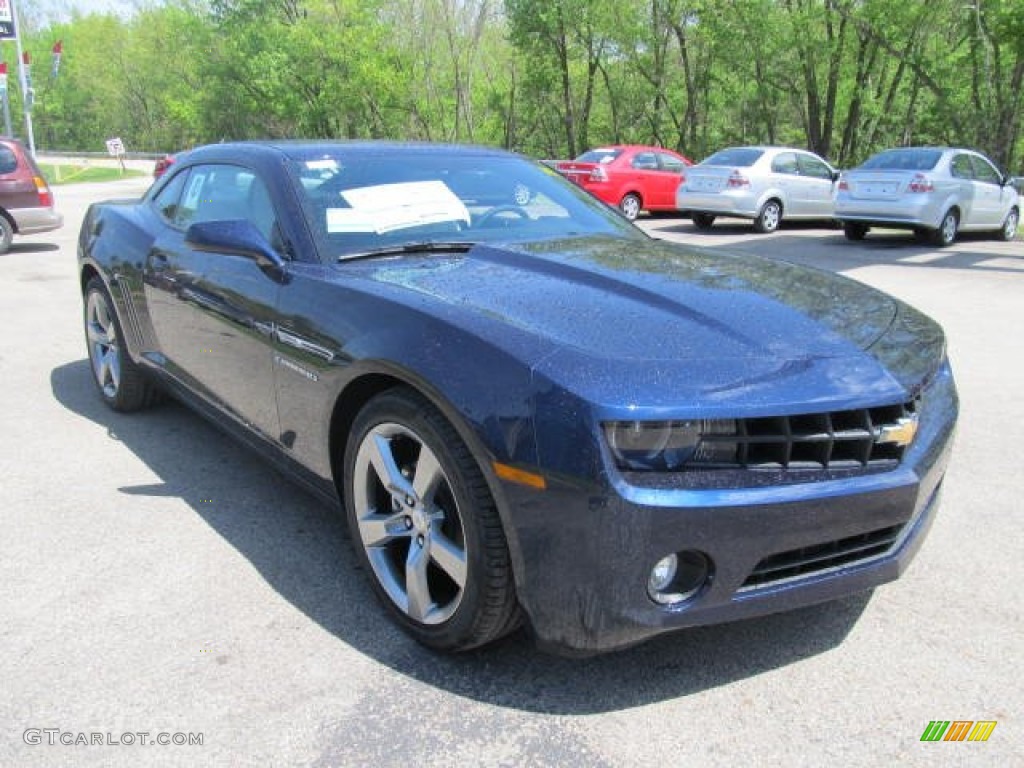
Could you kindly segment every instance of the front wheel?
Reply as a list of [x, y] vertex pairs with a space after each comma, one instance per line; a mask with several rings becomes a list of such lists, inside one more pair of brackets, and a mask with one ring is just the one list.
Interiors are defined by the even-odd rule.
[[639, 215], [641, 208], [641, 201], [638, 195], [634, 193], [629, 193], [624, 196], [620, 202], [619, 207], [626, 218], [631, 221], [636, 220]]
[[845, 238], [851, 241], [860, 241], [864, 239], [868, 231], [868, 227], [862, 224], [850, 222], [846, 222], [843, 226]]
[[710, 214], [702, 213], [694, 213], [691, 218], [696, 228], [702, 230], [707, 230], [711, 229], [715, 220], [715, 216]]
[[1003, 225], [998, 234], [999, 239], [1005, 241], [1011, 241], [1015, 239], [1017, 233], [1017, 229], [1019, 225], [1019, 213], [1015, 208], [1008, 213]]
[[519, 617], [507, 544], [494, 500], [477, 463], [450, 423], [426, 400], [411, 390], [397, 387], [372, 399], [358, 415], [349, 437], [344, 460], [345, 507], [351, 536], [361, 562], [371, 575], [374, 590], [403, 629], [424, 645], [447, 651], [462, 651], [491, 642], [515, 628]]
[[771, 233], [777, 230], [781, 223], [782, 217], [782, 205], [776, 200], [768, 200], [762, 207], [754, 221], [754, 228], [757, 232], [764, 233]]

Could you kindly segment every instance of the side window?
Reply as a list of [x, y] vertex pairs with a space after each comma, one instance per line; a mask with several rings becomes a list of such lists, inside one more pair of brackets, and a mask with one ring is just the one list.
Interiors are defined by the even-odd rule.
[[658, 170], [658, 164], [654, 152], [641, 152], [636, 154], [631, 162], [631, 166], [635, 169], [642, 170]]
[[776, 173], [794, 175], [798, 174], [798, 167], [795, 153], [781, 153], [772, 160], [772, 171]]
[[276, 218], [270, 194], [265, 184], [250, 170], [239, 166], [210, 164], [193, 167], [177, 211], [176, 223], [183, 228], [199, 222], [246, 219], [250, 221], [270, 243], [280, 250]]
[[983, 158], [978, 156], [971, 156], [974, 172], [974, 178], [979, 181], [999, 185], [1002, 181], [1002, 176], [992, 165]]
[[963, 179], [971, 179], [975, 176], [971, 166], [970, 157], [964, 154], [959, 154], [954, 157], [951, 163], [951, 167], [950, 172], [953, 177]]
[[677, 174], [682, 174], [687, 166], [679, 159], [666, 153], [657, 153], [657, 157], [660, 162], [662, 170]]
[[801, 175], [820, 179], [831, 180], [832, 176], [831, 170], [826, 164], [814, 157], [802, 154], [797, 156], [799, 170]]
[[6, 146], [0, 145], [0, 175], [5, 175], [11, 173], [17, 170], [18, 164], [17, 158], [13, 151]]
[[174, 175], [153, 199], [153, 204], [160, 215], [170, 224], [178, 227], [178, 204], [189, 173], [187, 169]]

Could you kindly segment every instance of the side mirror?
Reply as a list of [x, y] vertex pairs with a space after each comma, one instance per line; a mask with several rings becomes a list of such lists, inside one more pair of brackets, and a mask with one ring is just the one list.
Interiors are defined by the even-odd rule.
[[188, 246], [198, 251], [216, 253], [231, 254], [251, 258], [262, 268], [278, 279], [284, 275], [287, 263], [272, 247], [260, 231], [247, 219], [234, 219], [201, 222], [191, 225], [186, 232], [185, 241]]
[[832, 182], [837, 182], [841, 175], [841, 171], [833, 169], [830, 174]]

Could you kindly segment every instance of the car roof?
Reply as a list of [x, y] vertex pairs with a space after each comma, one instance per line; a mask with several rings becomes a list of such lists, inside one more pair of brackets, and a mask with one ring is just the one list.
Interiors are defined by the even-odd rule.
[[457, 154], [470, 156], [503, 157], [518, 156], [505, 150], [482, 146], [425, 142], [373, 141], [361, 140], [266, 140], [229, 142], [201, 146], [189, 151], [189, 160], [230, 156], [251, 156], [282, 155], [292, 160], [301, 161], [322, 154], [341, 152], [348, 155], [405, 154]]

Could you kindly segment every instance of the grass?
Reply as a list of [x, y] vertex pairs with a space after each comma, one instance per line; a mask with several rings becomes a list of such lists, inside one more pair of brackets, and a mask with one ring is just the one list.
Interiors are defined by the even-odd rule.
[[123, 171], [119, 168], [114, 168], [99, 166], [65, 165], [41, 164], [40, 169], [49, 183], [55, 185], [84, 182], [102, 182], [134, 177], [140, 177], [146, 175], [143, 171], [128, 169]]

